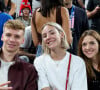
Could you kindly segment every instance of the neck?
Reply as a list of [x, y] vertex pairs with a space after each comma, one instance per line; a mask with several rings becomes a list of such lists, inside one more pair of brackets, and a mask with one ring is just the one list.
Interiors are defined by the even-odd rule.
[[4, 50], [3, 49], [1, 56], [0, 56], [4, 61], [9, 62], [13, 61], [14, 58], [16, 54], [16, 52], [8, 52]]
[[23, 19], [27, 21], [29, 18], [28, 16], [23, 16]]
[[92, 64], [95, 69], [98, 70], [98, 65], [99, 63], [95, 57], [93, 60], [92, 58]]
[[66, 51], [62, 49], [61, 50], [59, 49], [55, 50], [57, 51], [53, 50], [55, 51], [51, 51], [51, 57], [55, 60], [60, 60], [64, 58], [66, 54]]

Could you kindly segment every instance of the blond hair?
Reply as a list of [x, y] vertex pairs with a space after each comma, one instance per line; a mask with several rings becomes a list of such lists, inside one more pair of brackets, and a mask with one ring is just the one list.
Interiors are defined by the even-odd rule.
[[8, 20], [4, 25], [4, 30], [5, 28], [5, 27], [9, 29], [18, 30], [23, 30], [25, 33], [25, 25], [19, 20]]

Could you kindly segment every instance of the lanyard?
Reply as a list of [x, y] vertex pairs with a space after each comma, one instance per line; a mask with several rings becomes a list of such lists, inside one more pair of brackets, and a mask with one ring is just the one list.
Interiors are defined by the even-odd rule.
[[72, 7], [70, 17], [70, 28], [73, 29], [74, 27], [74, 22], [75, 10], [75, 6], [73, 4]]

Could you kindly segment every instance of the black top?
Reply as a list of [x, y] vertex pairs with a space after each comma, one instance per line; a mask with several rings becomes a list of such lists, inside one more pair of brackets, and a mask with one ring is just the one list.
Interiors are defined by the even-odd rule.
[[[89, 29], [88, 21], [87, 16], [85, 10], [82, 9], [76, 6], [75, 7], [75, 14], [74, 18], [75, 16], [74, 21], [74, 26], [72, 34], [73, 32], [73, 39], [72, 50], [70, 50], [70, 52], [76, 55], [77, 54], [77, 50], [78, 42], [80, 38], [80, 37], [84, 31]], [[71, 13], [71, 9], [73, 8], [70, 8], [69, 11], [69, 16]]]
[[88, 80], [88, 90], [100, 90], [100, 72], [96, 71], [93, 67], [93, 71], [95, 72], [96, 78], [91, 80]]
[[[90, 19], [92, 19], [92, 23], [91, 28], [99, 32], [100, 34], [100, 12], [98, 10], [98, 13], [94, 15], [95, 16]], [[97, 5], [100, 6], [100, 0], [89, 0], [87, 7], [88, 12], [89, 11], [93, 11], [96, 7]]]

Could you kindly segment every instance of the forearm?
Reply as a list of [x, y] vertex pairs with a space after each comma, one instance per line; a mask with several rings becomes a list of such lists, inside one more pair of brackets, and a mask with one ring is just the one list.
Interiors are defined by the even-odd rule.
[[9, 15], [13, 15], [15, 12], [16, 8], [16, 4], [12, 3], [11, 4], [11, 8], [9, 12]]
[[33, 23], [33, 19], [31, 22], [32, 35], [32, 39], [35, 47], [37, 47], [37, 46], [39, 43], [38, 36]]
[[88, 19], [92, 18], [92, 16], [93, 18], [95, 14], [96, 14], [94, 10], [93, 11], [89, 12], [91, 11], [87, 11], [86, 10]]
[[30, 57], [35, 57], [35, 54], [33, 54], [23, 51], [25, 50], [20, 48], [18, 54], [20, 55], [24, 55]]

